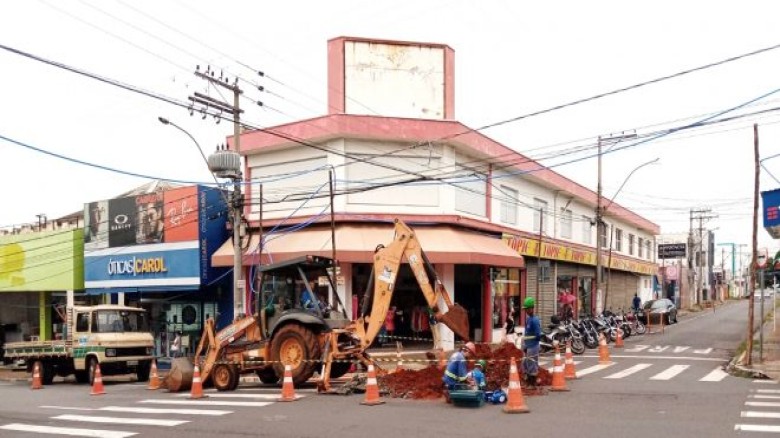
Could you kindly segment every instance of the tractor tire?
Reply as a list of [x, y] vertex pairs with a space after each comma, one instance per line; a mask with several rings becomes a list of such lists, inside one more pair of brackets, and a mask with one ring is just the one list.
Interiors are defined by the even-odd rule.
[[322, 356], [321, 347], [314, 333], [306, 327], [298, 324], [290, 324], [281, 328], [273, 337], [271, 349], [271, 358], [273, 362], [273, 366], [277, 376], [284, 376], [285, 365], [290, 365], [292, 369], [293, 384], [299, 385], [305, 382], [314, 374], [318, 362]]
[[261, 382], [265, 384], [276, 384], [279, 382], [279, 378], [276, 373], [273, 367], [269, 367], [264, 369], [255, 371]]
[[211, 380], [215, 389], [219, 391], [227, 391], [234, 390], [237, 385], [238, 379], [238, 373], [235, 367], [228, 364], [218, 364], [212, 369], [210, 381]]

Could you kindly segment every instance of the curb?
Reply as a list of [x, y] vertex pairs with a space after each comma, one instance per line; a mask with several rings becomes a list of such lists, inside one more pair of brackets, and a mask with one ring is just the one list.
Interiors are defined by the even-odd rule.
[[738, 356], [733, 357], [727, 366], [726, 371], [730, 373], [735, 373], [746, 374], [753, 378], [771, 380], [771, 377], [770, 377], [762, 371], [754, 368], [749, 368], [740, 364], [744, 358], [746, 352], [743, 352]]

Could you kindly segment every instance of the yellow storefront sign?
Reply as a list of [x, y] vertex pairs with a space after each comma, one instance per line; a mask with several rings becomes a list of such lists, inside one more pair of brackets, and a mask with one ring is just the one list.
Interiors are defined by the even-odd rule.
[[[503, 239], [507, 245], [522, 255], [589, 265], [596, 266], [596, 257], [595, 250], [587, 250], [541, 241], [541, 252], [538, 240], [508, 235], [504, 235]], [[654, 275], [657, 271], [657, 266], [652, 263], [626, 259], [613, 254], [609, 268], [637, 273], [645, 275]], [[602, 254], [602, 264], [606, 267], [610, 260], [607, 254]]]

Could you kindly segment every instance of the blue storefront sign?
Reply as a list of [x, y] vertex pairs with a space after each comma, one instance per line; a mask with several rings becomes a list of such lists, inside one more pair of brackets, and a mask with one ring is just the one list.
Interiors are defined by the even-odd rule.
[[763, 209], [763, 222], [765, 230], [775, 239], [780, 238], [780, 189], [768, 191], [761, 192]]

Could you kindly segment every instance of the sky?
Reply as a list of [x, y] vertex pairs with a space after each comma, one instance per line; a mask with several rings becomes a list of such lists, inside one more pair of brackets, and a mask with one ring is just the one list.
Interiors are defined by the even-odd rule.
[[[710, 208], [717, 217], [704, 223], [720, 243], [751, 244], [754, 182], [753, 123], [759, 124], [762, 191], [779, 188], [780, 140], [780, 95], [780, 48], [536, 116], [522, 116], [779, 44], [776, 24], [780, 3], [769, 1], [540, 2], [443, 0], [225, 2], [125, 0], [89, 1], [6, 1], [0, 19], [0, 44], [183, 102], [195, 91], [220, 97], [192, 72], [207, 65], [235, 79], [245, 91], [245, 120], [255, 126], [270, 127], [327, 113], [327, 39], [345, 36], [442, 43], [455, 49], [455, 119], [472, 128], [518, 119], [481, 132], [594, 191], [597, 183], [596, 137], [635, 132], [638, 139], [621, 141], [603, 156], [603, 195], [660, 225], [662, 233], [688, 232], [690, 209]], [[189, 132], [207, 155], [232, 132], [232, 125], [135, 93], [0, 49], [0, 188], [0, 228], [37, 221], [36, 213], [55, 218], [81, 209], [84, 202], [111, 198], [149, 180], [94, 168], [32, 150], [20, 144], [124, 171], [175, 180], [209, 182], [212, 178], [194, 144], [184, 133], [157, 121], [162, 115]], [[759, 211], [759, 245], [774, 253], [780, 245], [763, 230]], [[698, 122], [736, 116], [743, 117], [691, 129], [675, 130]], [[640, 168], [626, 180], [633, 169], [656, 158], [659, 162]]]

